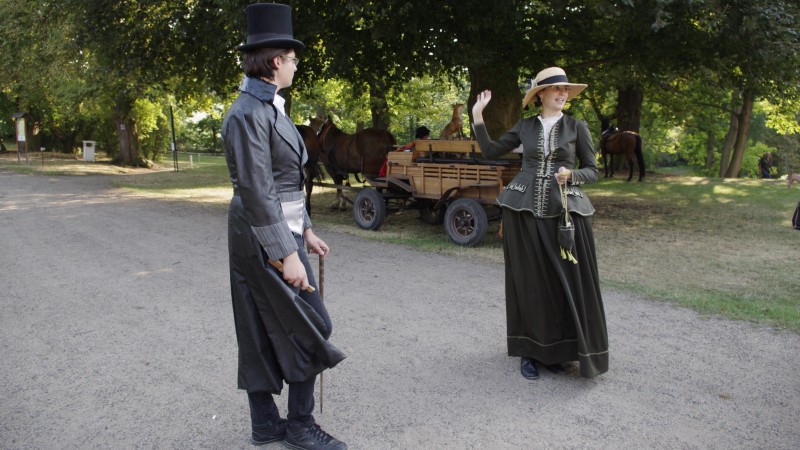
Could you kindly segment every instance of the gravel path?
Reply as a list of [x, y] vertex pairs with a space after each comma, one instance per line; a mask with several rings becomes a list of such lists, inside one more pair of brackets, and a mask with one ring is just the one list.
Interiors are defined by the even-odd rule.
[[[466, 261], [318, 229], [334, 252], [326, 259], [324, 293], [334, 324], [333, 341], [349, 358], [324, 375], [324, 410], [315, 415], [324, 428], [356, 449], [707, 448], [788, 449], [800, 446], [800, 358], [800, 336], [722, 319], [701, 317], [689, 310], [605, 290], [612, 364], [609, 373], [587, 381], [573, 372], [557, 376], [543, 371], [540, 381], [525, 381], [518, 373], [518, 359], [506, 357], [502, 266]], [[166, 448], [251, 449], [246, 395], [236, 389], [236, 345], [227, 278], [226, 207], [142, 198], [111, 186], [112, 177], [52, 177], [19, 175], [0, 171], [0, 359], [0, 447], [9, 449]], [[285, 411], [285, 394], [277, 401]]]

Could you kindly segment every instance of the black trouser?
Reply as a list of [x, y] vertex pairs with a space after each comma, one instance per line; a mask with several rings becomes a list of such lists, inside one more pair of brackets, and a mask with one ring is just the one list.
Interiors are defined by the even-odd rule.
[[[316, 375], [301, 383], [289, 383], [288, 403], [287, 407], [288, 411], [287, 418], [290, 422], [314, 424], [315, 420], [312, 414], [315, 405], [313, 397]], [[275, 422], [280, 418], [278, 409], [271, 393], [248, 393], [252, 425], [253, 429], [264, 428]], [[318, 290], [314, 292], [299, 291], [299, 296], [311, 306], [325, 322], [327, 332], [323, 335], [326, 339], [330, 336], [332, 329], [332, 323]], [[305, 243], [301, 236], [295, 234], [295, 238], [298, 245], [298, 254], [307, 272], [309, 284], [318, 288], [305, 248]]]
[[[312, 414], [314, 407], [314, 400], [313, 396], [316, 377], [312, 377], [311, 379], [301, 383], [289, 383], [288, 413], [286, 418], [291, 422], [313, 424], [315, 420]], [[279, 412], [271, 393], [248, 393], [248, 397], [250, 408], [252, 428], [255, 430], [266, 428], [280, 419]]]

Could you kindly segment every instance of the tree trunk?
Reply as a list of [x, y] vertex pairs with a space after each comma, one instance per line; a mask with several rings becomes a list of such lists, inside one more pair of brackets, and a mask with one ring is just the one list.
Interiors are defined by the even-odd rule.
[[746, 146], [749, 135], [749, 131], [752, 115], [752, 111], [754, 103], [754, 95], [751, 90], [746, 89], [743, 94], [741, 110], [738, 116], [738, 122], [739, 124], [735, 143], [733, 147], [733, 153], [730, 164], [725, 174], [725, 178], [731, 178], [738, 177]]
[[633, 131], [638, 133], [640, 128], [641, 112], [643, 101], [643, 93], [640, 87], [633, 86], [618, 87], [618, 99], [616, 109], [617, 125], [620, 130], [625, 131]]
[[389, 129], [390, 113], [388, 103], [386, 99], [386, 87], [385, 82], [376, 80], [374, 80], [369, 86], [370, 109], [372, 118], [372, 127], [385, 130]]
[[126, 118], [119, 118], [115, 121], [120, 147], [120, 151], [117, 160], [120, 164], [130, 166], [137, 166], [141, 163], [139, 155], [138, 140], [136, 133], [134, 120], [130, 117]]
[[[633, 131], [638, 133], [640, 128], [641, 112], [643, 101], [643, 93], [639, 87], [633, 86], [625, 86], [623, 87], [618, 87], [618, 97], [615, 114], [617, 121], [617, 127], [622, 131]], [[627, 161], [624, 157], [615, 158], [611, 155], [611, 162], [615, 171], [624, 169], [628, 170]]]
[[[471, 83], [467, 108], [472, 123], [472, 108], [479, 93], [487, 89], [492, 90], [492, 99], [486, 107], [483, 113], [484, 120], [488, 133], [494, 140], [507, 131], [519, 121], [522, 109], [520, 91], [517, 81], [518, 75], [514, 72], [498, 70], [497, 67], [503, 67], [507, 64], [500, 63], [499, 65], [490, 64], [486, 66], [469, 68], [469, 74]], [[529, 107], [534, 107], [532, 103]]]
[[705, 169], [710, 170], [713, 166], [715, 159], [715, 152], [716, 142], [714, 128], [710, 125], [714, 122], [710, 118], [706, 123], [710, 126], [705, 130], [707, 134], [706, 148], [707, 150], [705, 162]]
[[[729, 128], [723, 143], [721, 151], [721, 155], [719, 177], [724, 178], [730, 164], [732, 149], [738, 132], [739, 122], [739, 115], [741, 112], [741, 104], [731, 107]], [[732, 104], [738, 103], [738, 94], [732, 94]]]
[[132, 110], [133, 100], [124, 97], [117, 100], [115, 124], [120, 146], [119, 153], [115, 159], [116, 163], [128, 166], [141, 166], [145, 165], [143, 160], [140, 155], [135, 119], [132, 116]]

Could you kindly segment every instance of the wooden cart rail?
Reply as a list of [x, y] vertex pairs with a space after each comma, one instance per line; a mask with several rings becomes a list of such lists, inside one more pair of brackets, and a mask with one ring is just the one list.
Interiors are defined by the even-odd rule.
[[415, 197], [434, 199], [438, 200], [444, 192], [456, 187], [461, 189], [459, 196], [478, 199], [483, 203], [493, 203], [503, 187], [503, 175], [505, 167], [460, 165], [451, 165], [447, 166], [431, 163], [415, 163], [409, 166], [390, 166], [389, 175], [395, 175], [394, 169], [397, 168], [399, 173], [409, 176], [410, 180], [409, 184], [415, 188]]
[[462, 160], [468, 160], [473, 161], [478, 160], [488, 165], [503, 165], [512, 164], [519, 161], [519, 156], [516, 154], [510, 154], [504, 155], [499, 159], [489, 160], [484, 158], [481, 152], [477, 141], [458, 141], [436, 140], [414, 140], [412, 147], [415, 160], [419, 158], [423, 159], [428, 158], [443, 158], [442, 154], [447, 154], [458, 158]]

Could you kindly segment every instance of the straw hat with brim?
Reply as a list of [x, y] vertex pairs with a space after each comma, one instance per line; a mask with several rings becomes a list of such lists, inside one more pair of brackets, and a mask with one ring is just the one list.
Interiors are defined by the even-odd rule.
[[293, 38], [291, 6], [281, 4], [270, 4], [260, 3], [248, 5], [244, 10], [247, 17], [247, 28], [248, 32], [246, 44], [235, 47], [242, 52], [264, 47], [284, 49], [289, 48], [300, 51], [306, 47], [302, 42]]
[[550, 67], [539, 72], [535, 78], [531, 81], [531, 85], [527, 91], [522, 104], [523, 108], [529, 104], [535, 98], [535, 94], [544, 89], [550, 86], [569, 86], [568, 96], [568, 100], [572, 99], [589, 85], [583, 84], [569, 83], [565, 71], [558, 67]]

